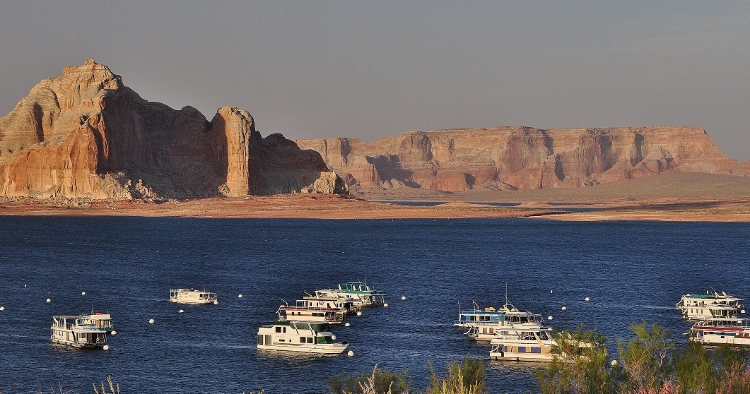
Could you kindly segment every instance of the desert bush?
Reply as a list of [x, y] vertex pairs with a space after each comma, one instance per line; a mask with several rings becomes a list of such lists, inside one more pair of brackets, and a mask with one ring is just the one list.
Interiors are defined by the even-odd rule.
[[411, 384], [411, 380], [408, 376], [408, 369], [398, 373], [378, 370], [376, 365], [371, 373], [367, 375], [364, 373], [358, 376], [346, 375], [342, 373], [331, 378], [328, 383], [329, 389], [336, 394], [408, 394], [412, 392]]
[[472, 360], [467, 357], [463, 360], [463, 365], [454, 362], [449, 367], [446, 375], [444, 379], [439, 378], [430, 363], [431, 375], [430, 384], [427, 390], [427, 394], [476, 394], [485, 393], [485, 385], [484, 366], [481, 360]]
[[606, 346], [606, 338], [595, 331], [587, 331], [584, 326], [580, 326], [575, 332], [565, 331], [558, 333], [555, 337], [555, 343], [553, 347], [554, 357], [547, 367], [537, 370], [537, 379], [540, 391], [544, 393], [568, 394], [587, 393], [607, 393], [614, 392], [614, 384]]
[[[582, 328], [573, 333], [564, 332], [556, 336], [555, 357], [551, 363], [537, 371], [538, 387], [542, 393], [568, 393], [572, 394], [587, 393], [660, 394], [697, 394], [718, 393], [723, 394], [750, 393], [750, 371], [747, 352], [726, 346], [719, 347], [709, 353], [702, 345], [691, 342], [679, 348], [669, 339], [669, 333], [657, 325], [644, 322], [630, 327], [635, 337], [626, 342], [618, 342], [619, 360], [610, 361], [606, 349], [604, 338], [593, 332], [587, 332]], [[593, 345], [576, 351], [582, 340]]]
[[[92, 383], [95, 394], [120, 394], [120, 387], [119, 383], [115, 384], [110, 374], [107, 377], [107, 385], [106, 387], [104, 382], [101, 382], [101, 391], [98, 390], [96, 384]], [[109, 392], [106, 390], [109, 386]]]

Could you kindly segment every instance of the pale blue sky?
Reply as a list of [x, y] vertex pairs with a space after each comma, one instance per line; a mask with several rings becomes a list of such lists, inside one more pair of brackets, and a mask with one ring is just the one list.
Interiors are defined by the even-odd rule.
[[83, 64], [88, 57], [106, 65], [146, 100], [162, 102], [172, 107], [194, 106], [210, 119], [220, 106], [231, 105], [250, 111], [262, 136], [279, 132], [292, 139], [309, 138], [357, 137], [367, 142], [406, 131], [469, 127], [524, 126], [551, 128], [638, 126], [702, 126], [731, 159], [750, 160], [750, 1], [343, 1], [38, 1], [0, 2], [0, 115], [6, 114], [42, 79], [59, 75], [65, 66]]

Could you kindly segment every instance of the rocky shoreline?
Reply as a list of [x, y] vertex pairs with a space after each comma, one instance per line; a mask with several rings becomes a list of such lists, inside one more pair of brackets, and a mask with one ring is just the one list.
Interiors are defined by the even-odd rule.
[[406, 205], [395, 203], [368, 201], [350, 196], [328, 195], [305, 195], [250, 196], [237, 198], [217, 198], [193, 200], [170, 200], [162, 202], [149, 202], [141, 200], [104, 201], [88, 200], [39, 200], [19, 198], [7, 198], [0, 200], [0, 216], [113, 216], [156, 217], [233, 218], [297, 218], [347, 220], [356, 219], [430, 219], [475, 218], [543, 218], [549, 220], [582, 221], [605, 221], [628, 220], [716, 222], [750, 222], [750, 198], [696, 199], [656, 199], [645, 201], [609, 200], [581, 203], [557, 203], [531, 202], [510, 206], [499, 206], [474, 202], [454, 201], [427, 206]]

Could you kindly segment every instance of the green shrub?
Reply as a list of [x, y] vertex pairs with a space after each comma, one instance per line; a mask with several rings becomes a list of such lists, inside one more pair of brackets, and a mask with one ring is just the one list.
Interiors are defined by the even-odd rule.
[[[618, 341], [619, 360], [609, 361], [604, 339], [595, 332], [587, 332], [582, 328], [573, 333], [564, 332], [555, 337], [555, 357], [547, 366], [539, 369], [537, 374], [539, 390], [543, 393], [579, 394], [584, 393], [669, 394], [703, 394], [707, 393], [728, 394], [750, 393], [750, 371], [747, 351], [724, 346], [709, 352], [702, 345], [691, 342], [679, 348], [669, 339], [669, 333], [657, 325], [644, 322], [630, 327], [635, 337], [624, 343]], [[592, 344], [577, 352], [580, 343]]]
[[485, 385], [484, 366], [482, 361], [476, 360], [472, 360], [467, 357], [463, 360], [463, 365], [454, 362], [449, 367], [445, 379], [440, 379], [430, 364], [431, 374], [430, 384], [427, 390], [427, 394], [476, 394], [485, 393]]

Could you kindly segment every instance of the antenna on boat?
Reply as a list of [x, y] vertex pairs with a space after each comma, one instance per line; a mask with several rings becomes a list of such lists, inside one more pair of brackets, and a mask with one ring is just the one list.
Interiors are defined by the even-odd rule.
[[508, 284], [506, 280], [505, 285], [505, 303], [503, 307], [507, 310], [510, 311], [516, 309], [514, 305], [509, 302], [508, 293]]

